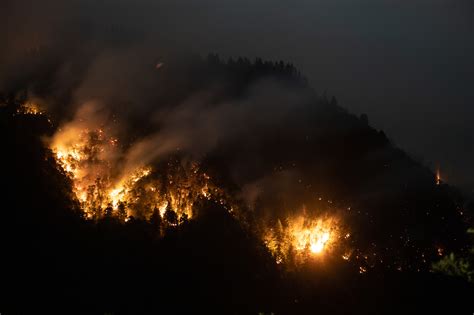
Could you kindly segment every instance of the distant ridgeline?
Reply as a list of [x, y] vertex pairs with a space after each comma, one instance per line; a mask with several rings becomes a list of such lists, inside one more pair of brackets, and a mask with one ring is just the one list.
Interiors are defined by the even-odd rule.
[[[60, 273], [81, 272], [83, 266], [90, 264], [87, 270], [93, 274], [109, 267], [123, 275], [123, 269], [132, 266], [159, 277], [149, 261], [158, 261], [170, 268], [187, 267], [182, 264], [172, 265], [181, 258], [195, 259], [203, 269], [208, 268], [202, 258], [218, 254], [178, 253], [170, 244], [184, 244], [187, 249], [196, 234], [209, 242], [227, 241], [241, 249], [222, 251], [223, 255], [235, 255], [249, 264], [234, 264], [231, 258], [222, 258], [238, 272], [253, 265], [265, 264], [289, 253], [263, 252], [264, 231], [290, 228], [294, 217], [314, 218], [329, 217], [340, 223], [341, 247], [333, 252], [361, 271], [376, 269], [411, 270], [426, 270], [434, 260], [452, 251], [463, 252], [467, 244], [466, 233], [473, 211], [473, 204], [454, 188], [437, 180], [433, 172], [393, 145], [382, 132], [370, 127], [367, 116], [356, 117], [339, 106], [335, 98], [319, 95], [309, 87], [308, 82], [291, 64], [239, 58], [224, 62], [216, 55], [210, 55], [207, 59], [195, 58], [183, 64], [177, 61], [164, 62], [152, 70], [152, 85], [157, 86], [148, 98], [154, 104], [163, 104], [160, 110], [169, 111], [193, 100], [196, 95], [204, 94], [204, 105], [197, 113], [210, 109], [225, 121], [210, 121], [208, 126], [219, 125], [215, 142], [197, 157], [201, 169], [224, 194], [212, 199], [204, 189], [193, 207], [224, 207], [226, 215], [206, 221], [209, 225], [199, 225], [200, 215], [196, 219], [181, 225], [156, 210], [157, 206], [150, 203], [139, 204], [144, 208], [125, 223], [116, 221], [105, 209], [96, 221], [84, 220], [80, 214], [82, 206], [74, 194], [74, 182], [58, 164], [52, 151], [45, 146], [44, 137], [50, 137], [58, 131], [57, 122], [72, 117], [72, 110], [58, 105], [72, 102], [74, 84], [58, 91], [52, 71], [21, 78], [4, 92], [0, 108], [1, 162], [3, 182], [7, 185], [2, 191], [2, 232], [18, 241], [4, 248], [11, 254], [24, 247], [21, 264], [12, 263], [11, 268], [22, 267], [34, 255], [38, 254], [46, 260], [58, 258], [67, 260], [73, 271], [62, 265]], [[146, 119], [157, 110], [156, 106], [141, 107], [132, 100], [124, 101], [127, 115], [127, 132], [120, 135], [124, 147], [132, 147], [135, 140], [145, 137], [154, 128], [153, 121]], [[48, 103], [48, 114], [22, 109], [31, 95]], [[188, 151], [184, 148], [176, 154], [160, 157], [162, 164], [150, 162], [157, 174], [167, 159], [186, 160]], [[215, 230], [224, 234], [208, 240], [204, 235], [220, 220], [230, 225], [234, 234], [230, 234], [221, 226]], [[177, 204], [168, 189], [171, 184], [169, 177], [158, 177], [169, 186], [160, 186], [167, 197], [162, 202]], [[22, 98], [17, 87], [21, 83], [29, 88]], [[223, 104], [230, 104], [232, 115], [222, 114]], [[172, 253], [176, 257], [159, 260], [158, 253]], [[246, 250], [238, 246], [240, 237], [250, 249]], [[282, 251], [283, 246], [273, 239], [275, 250]], [[322, 251], [325, 243], [318, 239], [317, 251]], [[134, 199], [145, 195], [137, 189]], [[25, 277], [41, 277], [30, 271]], [[311, 247], [312, 239], [301, 245]], [[250, 237], [242, 231], [251, 230]], [[113, 272], [104, 276], [113, 278]]]

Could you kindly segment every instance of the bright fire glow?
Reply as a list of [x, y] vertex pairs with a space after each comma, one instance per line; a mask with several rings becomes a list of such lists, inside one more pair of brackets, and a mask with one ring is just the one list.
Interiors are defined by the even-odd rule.
[[441, 177], [439, 167], [436, 172], [436, 184], [439, 185], [441, 184]]
[[294, 245], [297, 251], [307, 251], [309, 248], [309, 252], [313, 254], [319, 254], [323, 252], [329, 244], [331, 240], [332, 234], [335, 234], [333, 222], [329, 220], [320, 219], [312, 221], [301, 219], [291, 223], [290, 226], [290, 237], [293, 239]]
[[278, 263], [287, 261], [290, 257], [294, 257], [296, 262], [302, 262], [312, 256], [316, 257], [330, 252], [337, 243], [341, 236], [340, 229], [338, 222], [335, 218], [329, 217], [308, 218], [304, 215], [287, 219], [283, 224], [280, 220], [275, 227], [268, 230], [264, 236], [265, 243]]
[[44, 114], [44, 111], [36, 104], [31, 102], [27, 102], [17, 109], [17, 114], [28, 115], [40, 115]]
[[[200, 196], [210, 199], [213, 192], [218, 190], [209, 184], [209, 176], [199, 171], [199, 166], [195, 163], [189, 163], [183, 166], [180, 162], [169, 163], [166, 172], [167, 176], [157, 176], [151, 167], [141, 165], [131, 168], [123, 168], [123, 154], [120, 150], [117, 139], [108, 136], [105, 128], [92, 128], [79, 124], [70, 124], [65, 126], [52, 138], [51, 147], [59, 164], [72, 180], [74, 193], [80, 202], [86, 218], [98, 219], [106, 215], [114, 215], [126, 222], [129, 215], [146, 219], [150, 218], [155, 208], [163, 218], [167, 210], [175, 212], [179, 223], [182, 217], [192, 218], [192, 205]], [[171, 226], [178, 222], [169, 222]]]
[[330, 234], [329, 232], [325, 232], [323, 233], [314, 241], [311, 242], [310, 249], [312, 253], [321, 253], [324, 248], [324, 247], [329, 240], [330, 238]]

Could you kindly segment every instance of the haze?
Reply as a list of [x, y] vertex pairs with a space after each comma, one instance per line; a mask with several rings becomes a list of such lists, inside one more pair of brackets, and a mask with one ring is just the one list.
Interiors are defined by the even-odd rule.
[[372, 125], [385, 131], [396, 144], [434, 168], [440, 167], [444, 179], [471, 191], [474, 187], [474, 116], [472, 80], [474, 69], [474, 4], [468, 0], [338, 0], [210, 1], [124, 1], [7, 1], [0, 5], [0, 17], [4, 24], [0, 32], [1, 47], [0, 88], [11, 78], [12, 63], [19, 63], [17, 55], [25, 50], [64, 47], [64, 53], [75, 53], [67, 49], [81, 45], [96, 45], [106, 49], [120, 44], [149, 45], [177, 53], [217, 53], [224, 57], [237, 56], [258, 57], [293, 62], [308, 78], [317, 92], [336, 96], [342, 106], [355, 113], [367, 113]]

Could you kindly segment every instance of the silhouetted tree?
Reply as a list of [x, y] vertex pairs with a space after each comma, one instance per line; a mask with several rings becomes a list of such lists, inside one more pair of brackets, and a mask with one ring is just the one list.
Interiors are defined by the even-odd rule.
[[176, 226], [178, 223], [178, 217], [175, 211], [169, 206], [168, 206], [164, 214], [164, 219], [169, 225]]
[[108, 204], [106, 208], [104, 210], [104, 215], [107, 217], [112, 217], [113, 213], [113, 209], [112, 204]]
[[126, 219], [127, 215], [126, 208], [125, 204], [121, 201], [120, 201], [117, 207], [117, 211], [119, 219], [122, 221]]
[[150, 218], [150, 223], [152, 224], [153, 228], [159, 231], [160, 231], [162, 222], [162, 220], [158, 207], [155, 206], [153, 210], [152, 214]]
[[188, 215], [185, 213], [183, 213], [179, 219], [179, 223], [182, 224], [184, 224], [188, 222]]

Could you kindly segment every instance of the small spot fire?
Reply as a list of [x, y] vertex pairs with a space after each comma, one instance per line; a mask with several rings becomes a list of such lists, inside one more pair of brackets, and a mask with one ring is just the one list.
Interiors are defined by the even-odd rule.
[[44, 111], [35, 103], [31, 102], [27, 102], [21, 106], [16, 110], [16, 114], [25, 115], [43, 115], [44, 113]]
[[440, 171], [439, 167], [438, 169], [437, 167], [436, 174], [436, 185], [440, 185], [442, 182]]

